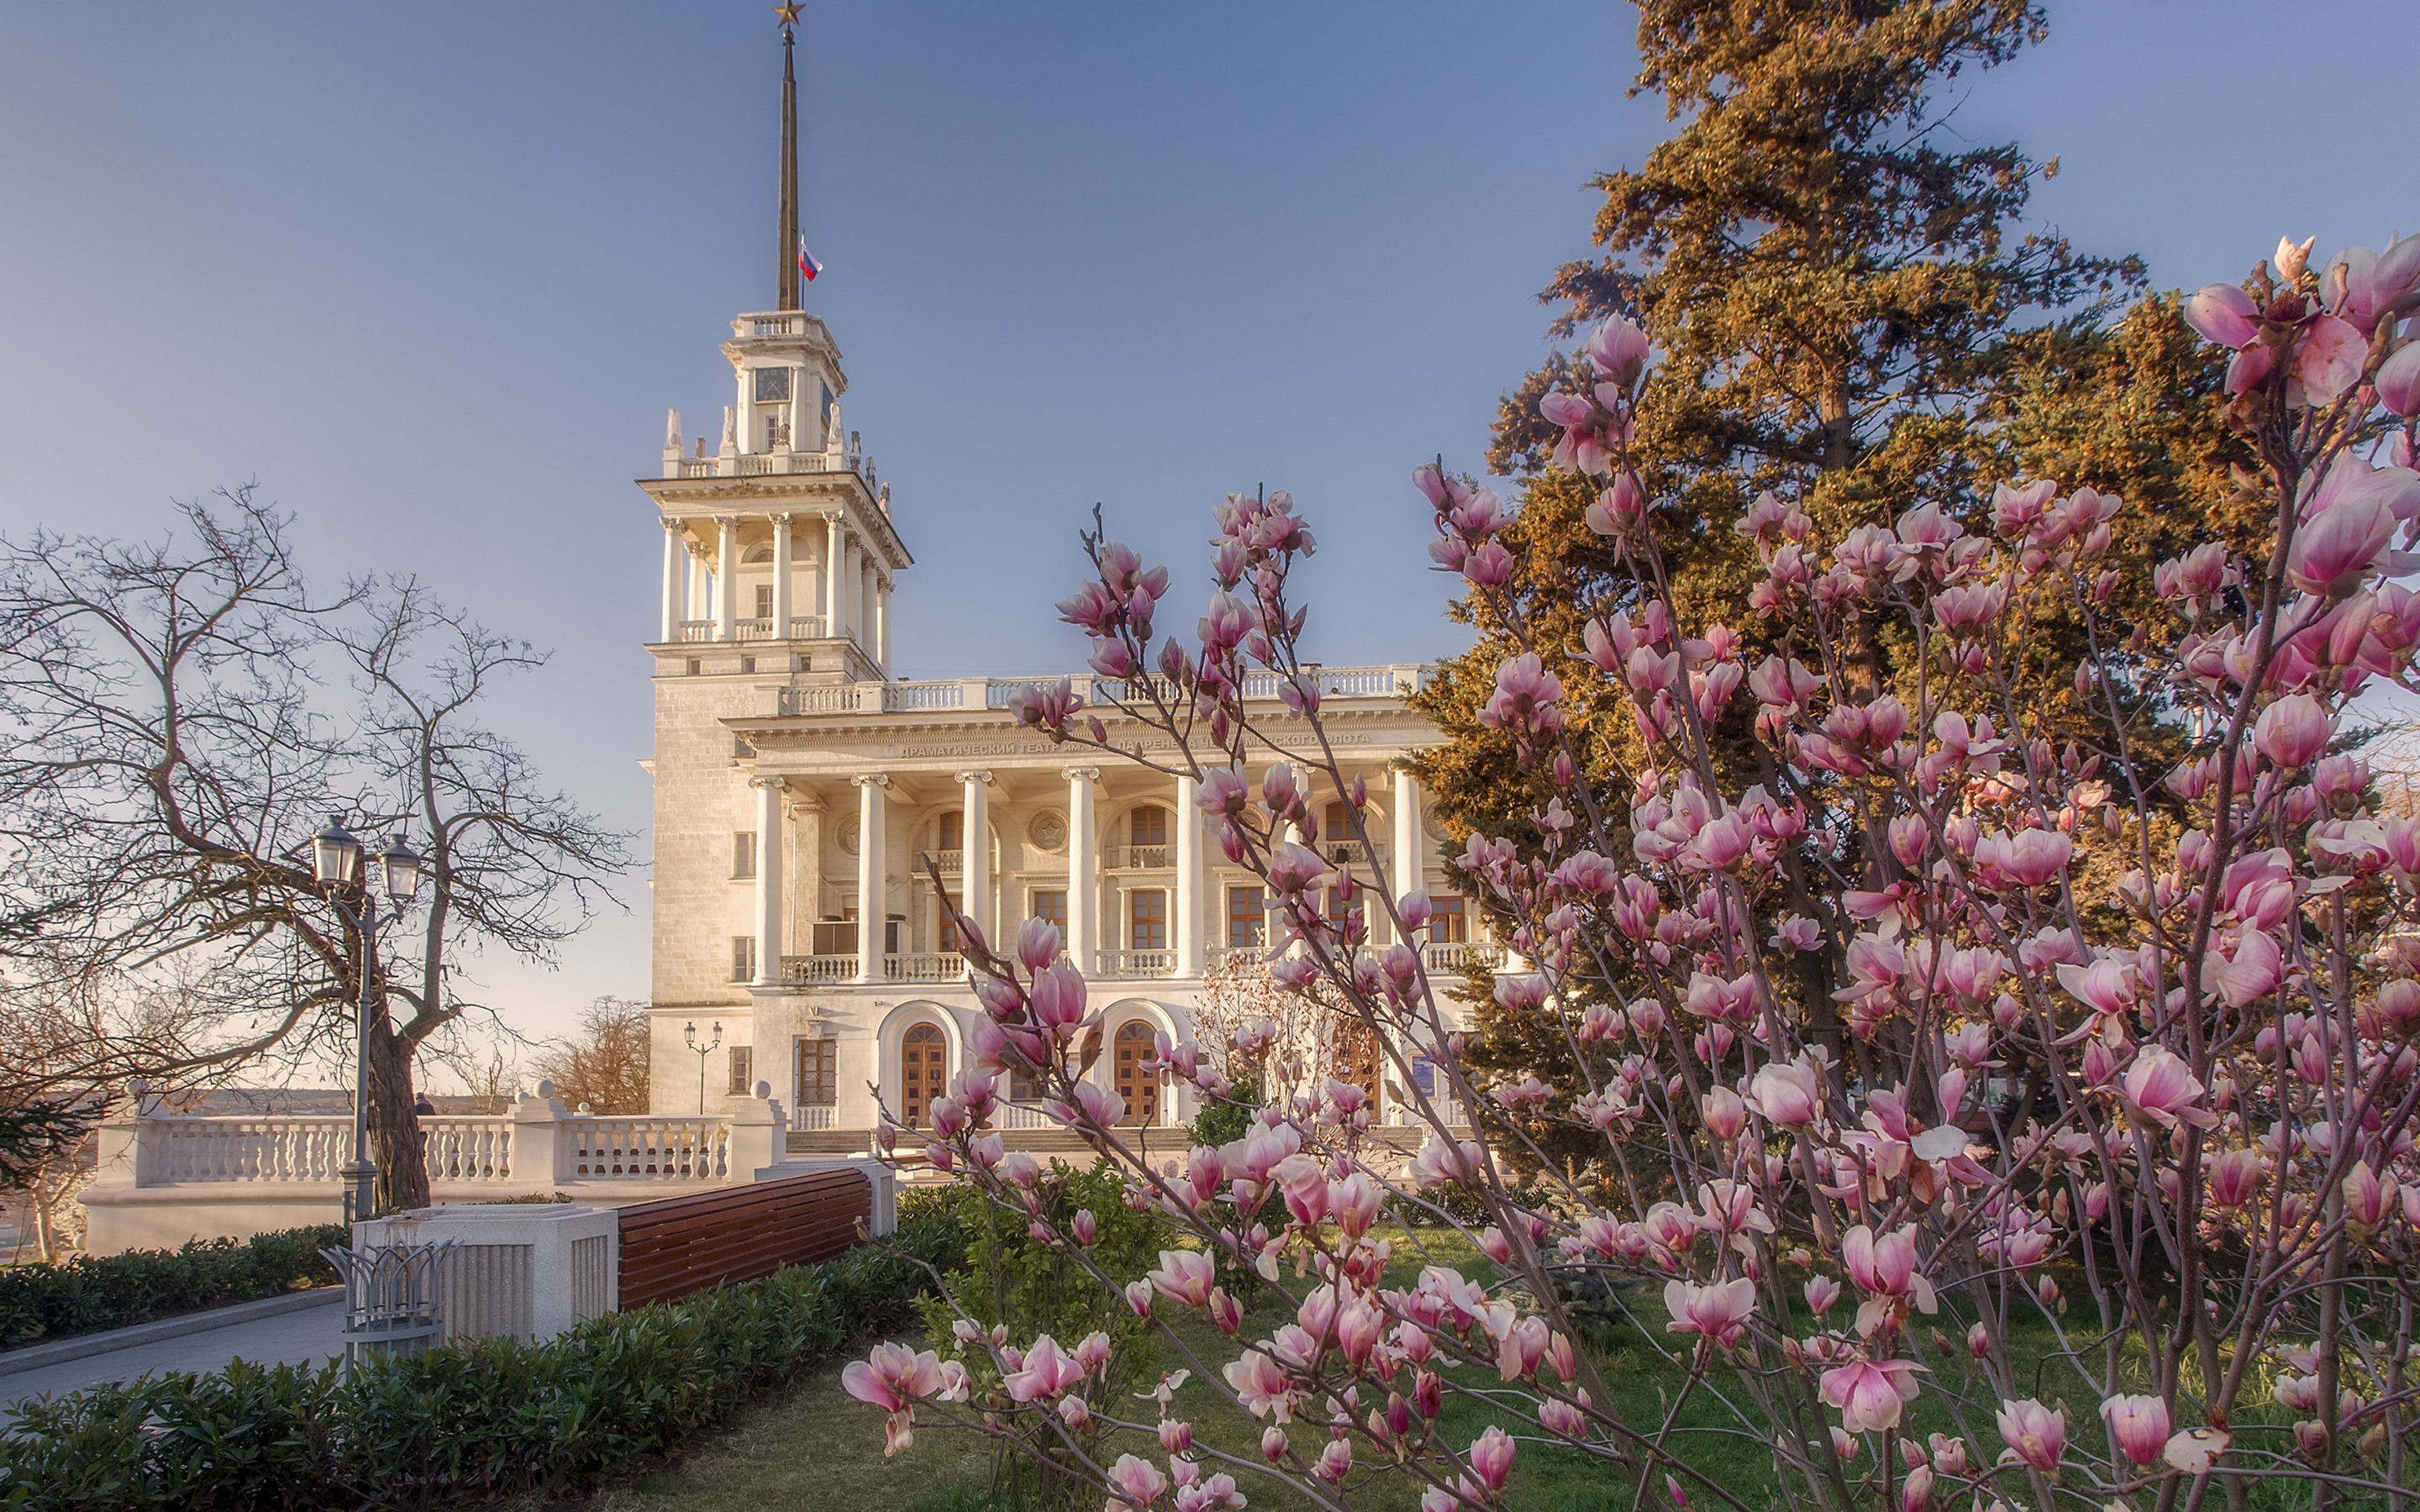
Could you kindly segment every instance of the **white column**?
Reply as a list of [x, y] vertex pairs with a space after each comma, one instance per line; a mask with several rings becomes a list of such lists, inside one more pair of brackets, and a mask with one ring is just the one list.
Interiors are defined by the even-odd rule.
[[784, 865], [783, 797], [783, 779], [777, 776], [756, 776], [750, 779], [757, 799], [756, 823], [755, 889], [756, 981], [765, 985], [782, 980], [783, 924]]
[[877, 568], [870, 547], [861, 550], [859, 561], [859, 615], [855, 623], [860, 632], [860, 647], [870, 658], [880, 662], [877, 647]]
[[679, 520], [664, 517], [661, 521], [665, 532], [661, 592], [662, 596], [660, 642], [672, 642], [679, 640], [679, 621], [682, 616], [682, 594], [686, 554]]
[[1098, 929], [1097, 842], [1094, 786], [1101, 774], [1097, 766], [1068, 767], [1069, 801], [1067, 947], [1071, 959], [1088, 978], [1097, 972]]
[[752, 389], [753, 376], [752, 368], [740, 367], [735, 373], [737, 423], [738, 451], [744, 454], [761, 449], [752, 443], [752, 433], [756, 423]]
[[714, 592], [717, 640], [728, 642], [735, 639], [736, 582], [738, 557], [737, 517], [725, 516], [717, 517], [719, 546]]
[[859, 887], [859, 982], [884, 980], [883, 947], [887, 910], [887, 883], [884, 793], [891, 781], [887, 775], [874, 774], [852, 777], [861, 793], [858, 881]]
[[987, 944], [998, 949], [1003, 947], [993, 907], [987, 810], [988, 788], [994, 779], [989, 770], [969, 770], [955, 774], [962, 786], [962, 855], [959, 911], [975, 921]]
[[843, 579], [842, 570], [845, 564], [845, 524], [842, 516], [835, 514], [826, 517], [826, 543], [822, 557], [822, 579], [823, 596], [821, 611], [825, 619], [825, 635], [831, 637], [845, 636], [840, 601], [840, 586]]
[[838, 606], [835, 634], [844, 638], [854, 638], [861, 622], [860, 597], [861, 583], [861, 552], [856, 541], [844, 535], [841, 563], [841, 581], [835, 596]]
[[1204, 958], [1202, 925], [1203, 862], [1202, 831], [1196, 800], [1197, 783], [1190, 776], [1179, 776], [1176, 784], [1175, 810], [1173, 815], [1176, 872], [1172, 942], [1175, 953], [1174, 975], [1180, 978], [1199, 977], [1202, 973]]
[[878, 579], [876, 587], [875, 620], [875, 658], [888, 675], [890, 661], [890, 607], [891, 585], [887, 579]]
[[684, 550], [687, 561], [688, 590], [684, 618], [690, 620], [710, 619], [710, 579], [704, 555], [685, 542]]
[[1417, 778], [1411, 771], [1400, 766], [1393, 771], [1393, 801], [1392, 887], [1397, 898], [1424, 889], [1425, 860], [1424, 825], [1421, 810], [1422, 796]]
[[785, 512], [770, 515], [774, 532], [773, 553], [772, 637], [779, 641], [790, 640], [790, 622], [793, 616], [793, 597], [792, 576], [794, 570], [791, 515]]

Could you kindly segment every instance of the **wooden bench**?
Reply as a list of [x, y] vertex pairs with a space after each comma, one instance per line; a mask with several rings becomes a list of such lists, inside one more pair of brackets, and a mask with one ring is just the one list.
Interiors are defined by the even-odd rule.
[[783, 1266], [831, 1259], [856, 1243], [858, 1225], [871, 1214], [872, 1184], [864, 1172], [834, 1168], [716, 1191], [688, 1195], [619, 1209], [619, 1305], [625, 1309], [684, 1297], [710, 1288], [761, 1277]]

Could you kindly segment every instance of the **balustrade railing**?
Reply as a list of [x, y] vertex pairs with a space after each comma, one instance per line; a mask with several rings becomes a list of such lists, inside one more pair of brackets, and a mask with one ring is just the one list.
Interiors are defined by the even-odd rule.
[[679, 640], [686, 642], [713, 642], [717, 638], [718, 622], [712, 619], [691, 619], [680, 621], [678, 625]]
[[1168, 846], [1128, 846], [1110, 848], [1110, 866], [1126, 870], [1149, 870], [1165, 869], [1172, 865], [1173, 849]]
[[883, 959], [886, 978], [893, 981], [938, 983], [958, 981], [967, 976], [968, 968], [963, 956], [955, 951], [917, 953], [886, 953]]
[[829, 1103], [802, 1104], [793, 1110], [791, 1128], [798, 1133], [829, 1132], [835, 1128], [836, 1106]]
[[[1467, 1127], [1467, 1119], [1458, 1099], [1445, 1094], [1432, 1094], [1429, 1101], [1438, 1119], [1450, 1128]], [[1417, 1106], [1401, 1102], [1388, 1102], [1386, 1123], [1400, 1127], [1423, 1123]]]
[[425, 1116], [419, 1119], [426, 1168], [431, 1181], [473, 1181], [510, 1180], [512, 1130], [509, 1120], [499, 1117]]
[[1425, 942], [1421, 948], [1422, 964], [1427, 969], [1435, 971], [1454, 971], [1467, 969], [1474, 965], [1495, 970], [1504, 966], [1506, 952], [1501, 945], [1484, 941]]
[[859, 959], [852, 953], [783, 957], [782, 979], [786, 983], [839, 983], [855, 980]]
[[794, 616], [789, 621], [789, 638], [795, 640], [822, 639], [825, 635], [823, 616]]
[[786, 688], [782, 690], [779, 708], [783, 717], [858, 712], [861, 706], [860, 688], [855, 685], [832, 685], [829, 686]]
[[728, 1177], [729, 1126], [725, 1119], [710, 1117], [596, 1117], [564, 1120], [571, 1144], [572, 1173], [575, 1178], [596, 1180], [653, 1180], [670, 1182], [712, 1182]]
[[[968, 708], [1006, 709], [1018, 694], [1056, 687], [1056, 678], [971, 678], [895, 682], [879, 685], [879, 706], [886, 712]], [[1323, 669], [1305, 672], [1323, 698], [1406, 697], [1425, 684], [1426, 668], [1415, 665]], [[1071, 678], [1074, 691], [1088, 703], [1147, 702], [1156, 679], [1107, 679], [1087, 673]], [[793, 690], [783, 696], [783, 714], [855, 713], [868, 707], [854, 685], [845, 688]], [[1244, 696], [1258, 701], [1281, 698], [1284, 679], [1275, 672], [1248, 673]], [[845, 701], [824, 702], [798, 700], [797, 693], [847, 693]], [[707, 634], [697, 639], [712, 639], [710, 621]], [[1161, 686], [1164, 697], [1173, 691]]]
[[964, 852], [960, 849], [919, 851], [917, 869], [920, 873], [929, 869], [936, 869], [944, 874], [957, 874], [963, 872]]
[[995, 1105], [992, 1117], [993, 1126], [1004, 1131], [1060, 1129], [1066, 1126], [1047, 1116], [1039, 1106], [1009, 1102], [1001, 1102]]
[[239, 1181], [321, 1181], [337, 1180], [351, 1155], [352, 1121], [349, 1115], [248, 1119], [170, 1117], [147, 1120], [156, 1143], [147, 1178], [163, 1183]]
[[885, 711], [907, 711], [960, 708], [966, 706], [967, 683], [963, 680], [918, 681], [887, 683], [883, 687], [882, 701]]
[[1097, 951], [1098, 975], [1105, 978], [1126, 979], [1166, 977], [1174, 974], [1175, 952], [1165, 949], [1104, 949]]

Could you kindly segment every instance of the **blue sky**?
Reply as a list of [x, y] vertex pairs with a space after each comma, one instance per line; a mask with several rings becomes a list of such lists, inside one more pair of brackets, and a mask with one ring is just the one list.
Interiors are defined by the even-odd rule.
[[[140, 5], [101, 3], [0, 10], [0, 529], [158, 530], [175, 500], [250, 478], [290, 509], [317, 575], [406, 570], [557, 656], [495, 718], [608, 817], [643, 827], [659, 532], [631, 479], [654, 470], [668, 405], [708, 432], [729, 391], [717, 346], [732, 315], [770, 305], [779, 50], [768, 5]], [[808, 293], [841, 342], [853, 385], [845, 413], [878, 459], [918, 566], [901, 580], [894, 652], [904, 676], [1069, 669], [1081, 646], [1047, 609], [1072, 580], [1074, 532], [1097, 500], [1124, 536], [1193, 577], [1209, 505], [1230, 488], [1290, 487], [1325, 542], [1311, 573], [1316, 633], [1330, 662], [1409, 660], [1453, 649], [1407, 470], [1431, 455], [1474, 465], [1496, 401], [1544, 350], [1537, 287], [1587, 244], [1592, 173], [1640, 161], [1668, 130], [1658, 100], [1628, 99], [1634, 14], [1619, 5], [826, 3], [813, 5], [801, 44], [805, 224], [828, 272]], [[2141, 251], [2165, 287], [2238, 277], [2288, 229], [2328, 249], [2420, 226], [2408, 106], [2412, 25], [2403, 4], [2051, 0], [2051, 39], [2008, 68], [1957, 82], [1956, 131], [2063, 160], [2036, 212], [2090, 252]], [[645, 993], [644, 882], [632, 878], [629, 914], [603, 920], [554, 974], [488, 970], [517, 1025], [544, 1035], [597, 992]]]

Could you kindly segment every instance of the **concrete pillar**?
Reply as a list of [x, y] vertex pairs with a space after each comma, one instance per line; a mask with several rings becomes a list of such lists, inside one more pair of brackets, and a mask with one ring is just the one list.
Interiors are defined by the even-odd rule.
[[688, 589], [684, 620], [710, 620], [710, 579], [704, 556], [685, 542], [684, 550], [688, 565]]
[[862, 623], [861, 595], [861, 549], [853, 537], [845, 537], [841, 565], [841, 580], [837, 594], [839, 611], [838, 628], [833, 632], [842, 638], [855, 639]]
[[756, 939], [756, 981], [761, 984], [778, 983], [782, 979], [781, 957], [783, 946], [783, 928], [785, 870], [782, 777], [758, 775], [750, 779], [756, 795], [754, 929]]
[[661, 617], [660, 642], [673, 642], [679, 639], [679, 622], [682, 616], [682, 597], [686, 552], [679, 520], [664, 517], [661, 521], [665, 533], [661, 590]]
[[842, 515], [826, 516], [826, 546], [823, 557], [823, 571], [825, 634], [830, 637], [844, 637], [847, 634], [842, 605], [842, 587], [845, 582], [847, 561], [846, 527]]
[[1181, 978], [1201, 977], [1204, 962], [1203, 918], [1203, 834], [1197, 803], [1197, 782], [1191, 776], [1178, 776], [1173, 816], [1176, 875], [1171, 943], [1175, 951], [1174, 975]]
[[727, 516], [717, 517], [719, 543], [714, 596], [715, 602], [716, 640], [726, 642], [735, 640], [736, 583], [738, 556], [737, 517]]
[[959, 912], [974, 920], [987, 943], [997, 949], [1002, 945], [993, 905], [987, 812], [988, 788], [995, 779], [989, 770], [969, 770], [955, 774], [962, 786], [962, 854]]
[[884, 579], [877, 579], [876, 591], [875, 616], [876, 633], [875, 658], [887, 676], [890, 663], [890, 612], [891, 583]]
[[868, 657], [879, 664], [881, 659], [878, 652], [877, 589], [878, 571], [871, 548], [861, 550], [859, 561], [859, 615], [855, 623], [861, 632], [859, 644]]
[[1069, 801], [1067, 951], [1078, 969], [1089, 978], [1097, 971], [1099, 944], [1097, 864], [1098, 853], [1094, 787], [1101, 769], [1091, 766], [1068, 767]]
[[884, 793], [892, 781], [886, 774], [868, 774], [851, 778], [861, 793], [860, 835], [858, 863], [859, 904], [859, 962], [857, 980], [864, 983], [885, 980], [883, 954], [887, 887]]
[[793, 579], [794, 561], [790, 514], [785, 512], [770, 515], [774, 532], [773, 553], [772, 639], [787, 641], [791, 636], [790, 622], [793, 616]]

